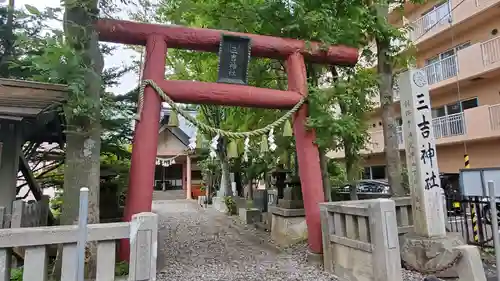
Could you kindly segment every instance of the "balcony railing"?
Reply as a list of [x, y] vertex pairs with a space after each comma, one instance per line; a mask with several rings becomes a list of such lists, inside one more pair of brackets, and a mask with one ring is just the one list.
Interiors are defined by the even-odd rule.
[[458, 73], [458, 66], [456, 54], [452, 56], [448, 57], [439, 61], [435, 62], [424, 67], [424, 71], [425, 71], [427, 75], [428, 83], [431, 85], [450, 78], [456, 76]]
[[464, 119], [464, 113], [458, 113], [450, 115], [436, 118], [433, 118], [433, 124], [434, 134], [436, 139], [460, 135], [464, 135], [466, 133], [466, 129]]
[[482, 43], [481, 44], [481, 50], [484, 66], [487, 66], [495, 63], [500, 62], [500, 37], [496, 37], [496, 38], [491, 39]]
[[434, 11], [430, 12], [418, 19], [413, 22], [412, 25], [413, 31], [412, 29], [411, 37], [413, 40], [417, 40], [425, 34], [430, 30], [444, 24], [449, 24], [448, 18], [451, 16], [449, 10], [449, 6], [448, 1], [435, 9]]
[[[435, 118], [432, 121], [432, 128], [435, 135], [437, 145], [458, 143], [464, 141], [495, 138], [500, 138], [500, 104], [494, 105], [484, 105], [468, 109], [463, 112], [451, 115]], [[361, 152], [364, 154], [380, 153], [384, 151], [384, 135], [382, 130], [370, 131], [371, 140], [366, 149]], [[397, 128], [397, 137], [400, 149], [404, 149], [404, 143], [405, 141], [401, 126]], [[329, 157], [338, 158], [344, 157], [342, 150], [334, 153], [331, 153]]]
[[[436, 139], [460, 135], [464, 135], [466, 133], [466, 129], [464, 117], [464, 113], [459, 113], [436, 118], [433, 118], [432, 123], [434, 134]], [[400, 145], [404, 144], [404, 140], [403, 131], [400, 125], [398, 128], [398, 140]], [[500, 130], [500, 105], [495, 112], [498, 117], [498, 127]], [[491, 109], [490, 114], [491, 116]]]
[[495, 104], [497, 105], [493, 105], [489, 106], [489, 113], [491, 128], [493, 130], [500, 130], [500, 104]]

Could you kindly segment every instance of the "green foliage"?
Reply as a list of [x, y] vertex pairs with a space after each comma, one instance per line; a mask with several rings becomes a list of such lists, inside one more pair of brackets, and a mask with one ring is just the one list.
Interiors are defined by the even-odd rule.
[[344, 164], [334, 160], [330, 160], [328, 163], [328, 171], [330, 183], [332, 187], [338, 187], [342, 185], [347, 181], [347, 177]]
[[[58, 218], [61, 214], [61, 209], [63, 201], [62, 200], [62, 196], [61, 192], [57, 192], [56, 192], [54, 197], [50, 199], [50, 207], [53, 214], [55, 218]], [[57, 189], [55, 190], [57, 191]]]
[[366, 117], [368, 112], [372, 109], [372, 101], [369, 99], [375, 95], [374, 87], [376, 86], [377, 81], [373, 71], [366, 69], [357, 69], [356, 72], [347, 73], [342, 77], [340, 81], [333, 82], [331, 87], [322, 89], [318, 88], [311, 88], [309, 100], [310, 108], [310, 117], [307, 124], [317, 130], [317, 142], [319, 146], [331, 150], [345, 150], [344, 145], [346, 141], [350, 141], [353, 154], [357, 154], [359, 150], [365, 147], [368, 138]]
[[10, 281], [22, 281], [23, 279], [23, 268], [21, 267], [19, 268], [15, 268], [11, 269], [11, 274]]
[[[359, 0], [341, 1], [309, 1], [301, 0], [293, 1], [237, 0], [233, 1], [211, 0], [165, 0], [159, 8], [156, 17], [157, 21], [197, 27], [219, 29], [302, 39], [306, 41], [320, 41], [324, 47], [331, 44], [341, 44], [359, 47], [362, 51], [362, 59], [371, 63], [377, 56], [372, 53], [373, 40], [399, 43], [390, 45], [387, 53], [390, 57], [390, 62], [399, 69], [407, 66], [409, 52], [400, 53], [410, 45], [405, 35], [408, 27], [398, 28], [388, 23], [387, 18], [380, 14], [381, 8], [388, 4], [402, 5], [402, 1], [386, 1], [382, 0], [364, 1]], [[372, 99], [379, 85], [378, 75], [375, 71], [359, 67], [353, 70], [339, 69], [334, 81], [323, 81], [333, 70], [320, 66], [307, 65], [307, 72], [309, 80], [309, 95], [310, 117], [308, 123], [310, 127], [316, 129], [318, 145], [325, 151], [332, 150], [345, 150], [351, 178], [357, 174], [360, 152], [369, 140], [366, 121], [368, 112], [372, 109]], [[231, 130], [239, 131], [258, 128], [275, 120], [280, 113], [279, 111], [201, 106], [199, 118], [212, 125]], [[171, 78], [206, 81], [215, 81], [217, 58], [213, 54], [179, 51], [175, 51], [169, 58], [169, 64], [175, 72]], [[250, 84], [259, 87], [286, 89], [286, 77], [282, 61], [253, 59], [250, 64]], [[235, 161], [241, 171], [251, 171], [243, 178], [252, 179], [275, 164], [274, 160], [280, 155], [293, 150], [293, 140], [277, 138], [279, 150], [268, 155], [260, 155], [252, 151], [252, 162]], [[258, 145], [258, 140], [252, 140], [252, 148]], [[331, 84], [326, 89], [323, 84]], [[207, 134], [206, 139], [214, 137]]]
[[128, 262], [124, 261], [119, 261], [121, 262], [116, 263], [115, 268], [115, 276], [125, 276], [129, 274], [129, 266]]
[[[95, 112], [99, 112], [100, 101], [89, 97], [86, 93], [85, 78], [89, 75], [94, 75], [93, 70], [85, 64], [84, 57], [70, 46], [66, 44], [62, 34], [46, 39], [46, 44], [42, 54], [32, 58], [32, 70], [39, 74], [32, 76], [33, 79], [44, 82], [68, 85], [69, 93], [64, 112], [68, 123], [76, 127], [70, 130], [82, 131], [90, 124], [98, 121], [99, 116], [95, 116]], [[19, 44], [29, 44], [30, 39], [25, 40], [18, 40]]]
[[226, 212], [230, 215], [233, 215], [237, 213], [236, 207], [237, 209], [236, 203], [233, 198], [234, 197], [229, 196], [225, 196], [224, 198], [224, 202], [226, 206], [228, 211]]

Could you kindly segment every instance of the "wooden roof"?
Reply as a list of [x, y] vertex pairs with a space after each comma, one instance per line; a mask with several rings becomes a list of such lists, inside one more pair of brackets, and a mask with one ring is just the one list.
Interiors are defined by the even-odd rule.
[[61, 103], [67, 98], [67, 86], [63, 85], [42, 83], [38, 82], [20, 80], [6, 79], [0, 78], [0, 115], [3, 119], [7, 116], [20, 117], [20, 118], [29, 117], [34, 117], [41, 113], [43, 110]]

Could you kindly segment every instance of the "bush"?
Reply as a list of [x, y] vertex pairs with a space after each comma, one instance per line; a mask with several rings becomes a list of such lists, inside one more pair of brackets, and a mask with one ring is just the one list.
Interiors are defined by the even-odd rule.
[[227, 196], [225, 197], [224, 198], [224, 202], [228, 210], [228, 212], [226, 212], [230, 215], [233, 215], [237, 213], [236, 207], [236, 203], [232, 197], [231, 196]]
[[129, 274], [129, 264], [126, 262], [123, 261], [116, 263], [115, 268], [115, 276], [125, 276]]
[[15, 268], [11, 269], [11, 272], [10, 281], [22, 281], [23, 279], [23, 269], [22, 267], [20, 268]]

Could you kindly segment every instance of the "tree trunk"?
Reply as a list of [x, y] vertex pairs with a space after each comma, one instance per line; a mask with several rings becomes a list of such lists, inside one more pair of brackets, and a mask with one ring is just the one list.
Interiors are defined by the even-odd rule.
[[221, 137], [219, 142], [219, 146], [217, 152], [219, 159], [221, 163], [221, 177], [220, 188], [224, 191], [224, 195], [227, 196], [232, 196], [232, 192], [230, 174], [230, 167], [229, 162], [227, 158], [226, 147], [227, 142], [226, 139]]
[[320, 160], [320, 166], [322, 173], [323, 188], [325, 196], [328, 202], [332, 201], [331, 195], [331, 191], [329, 178], [328, 167], [328, 161], [326, 156], [326, 152], [324, 149], [318, 148], [319, 152]]
[[[67, 119], [66, 155], [63, 198], [61, 220], [61, 224], [74, 224], [78, 221], [79, 189], [83, 187], [89, 188], [88, 223], [99, 223], [99, 196], [100, 174], [100, 149], [101, 145], [100, 136], [101, 129], [100, 122], [100, 108], [99, 104], [102, 87], [101, 75], [103, 67], [103, 58], [98, 45], [98, 36], [93, 26], [93, 19], [97, 15], [91, 14], [99, 10], [97, 0], [82, 0], [77, 3], [73, 0], [65, 0], [65, 19], [64, 28], [68, 44], [83, 55], [85, 66], [90, 69], [85, 77], [86, 102], [93, 104], [91, 116], [79, 116], [75, 118]], [[87, 272], [89, 277], [95, 276], [96, 254], [96, 247], [92, 243], [89, 247], [90, 255], [87, 266]]]
[[353, 200], [358, 200], [356, 180], [358, 179], [358, 174], [356, 169], [357, 165], [357, 157], [353, 156], [351, 152], [350, 153], [351, 146], [348, 140], [346, 143], [344, 140], [345, 158], [345, 163], [347, 180], [350, 184], [351, 182], [350, 195], [350, 199]]
[[[350, 200], [358, 200], [357, 191], [357, 187], [355, 183], [358, 178], [357, 168], [358, 164], [358, 155], [353, 152], [352, 146], [352, 142], [350, 137], [344, 135], [342, 138], [342, 142], [344, 147], [346, 175], [348, 183], [351, 183], [350, 194]], [[347, 107], [344, 103], [340, 102], [339, 105], [342, 114], [347, 114]]]
[[[377, 67], [379, 76], [379, 82], [380, 100], [382, 111], [383, 134], [384, 136], [386, 162], [388, 182], [394, 196], [404, 196], [405, 194], [402, 184], [401, 171], [401, 162], [397, 132], [397, 125], [395, 117], [395, 111], [393, 105], [393, 65], [389, 54], [390, 46], [390, 41], [389, 37], [382, 34], [381, 36], [377, 36], [376, 39], [378, 63]], [[381, 4], [377, 9], [378, 19], [387, 21], [389, 8], [388, 5]]]

